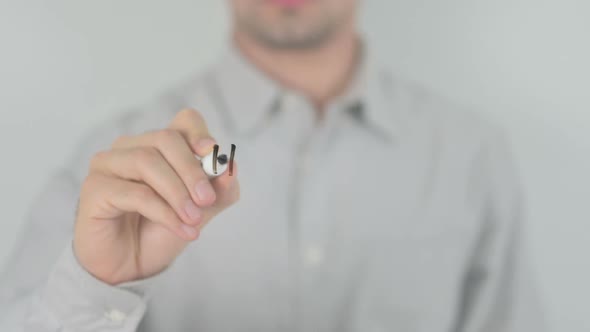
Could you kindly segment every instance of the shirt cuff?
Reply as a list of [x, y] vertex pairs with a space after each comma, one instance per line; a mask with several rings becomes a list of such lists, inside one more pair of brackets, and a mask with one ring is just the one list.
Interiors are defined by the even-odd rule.
[[41, 294], [41, 300], [58, 320], [62, 326], [70, 329], [83, 330], [111, 329], [125, 331], [134, 331], [146, 311], [149, 295], [162, 273], [152, 277], [135, 281], [124, 283], [114, 286], [107, 284], [94, 277], [81, 266], [75, 256], [71, 243], [64, 251], [54, 267]]

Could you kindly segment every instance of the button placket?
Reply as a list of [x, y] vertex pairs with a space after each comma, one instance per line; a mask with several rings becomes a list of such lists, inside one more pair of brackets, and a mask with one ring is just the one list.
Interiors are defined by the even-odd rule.
[[309, 180], [308, 176], [312, 170], [313, 161], [312, 159], [313, 141], [315, 134], [315, 125], [313, 121], [311, 106], [300, 97], [290, 94], [285, 94], [282, 100], [283, 114], [282, 123], [285, 137], [288, 137], [289, 144], [294, 148], [293, 171], [291, 175], [291, 182], [289, 198], [289, 235], [288, 233], [290, 276], [292, 289], [290, 329], [295, 330], [301, 330], [301, 325], [304, 319], [302, 309], [302, 294], [303, 288], [301, 277], [303, 266], [301, 251], [303, 244], [301, 235], [302, 218], [306, 218], [302, 214], [305, 201], [306, 184]]

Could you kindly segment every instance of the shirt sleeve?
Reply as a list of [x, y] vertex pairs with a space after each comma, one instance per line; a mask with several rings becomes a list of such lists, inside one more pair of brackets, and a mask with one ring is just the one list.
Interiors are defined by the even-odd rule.
[[38, 316], [51, 316], [65, 331], [135, 331], [146, 310], [149, 291], [157, 279], [157, 276], [141, 280], [113, 286], [106, 284], [95, 278], [85, 270], [78, 262], [73, 252], [72, 246], [68, 244], [49, 276], [46, 284], [34, 297], [31, 309], [25, 318], [26, 331], [43, 331], [44, 324], [38, 325]]
[[485, 145], [480, 164], [482, 183], [481, 187], [485, 201], [485, 213], [479, 241], [474, 251], [472, 261], [465, 278], [461, 308], [461, 313], [456, 331], [469, 332], [494, 332], [545, 331], [545, 325], [535, 283], [534, 274], [530, 264], [526, 242], [524, 197], [510, 149], [502, 134], [497, 132]]
[[143, 280], [111, 286], [96, 279], [79, 264], [73, 252], [71, 240], [78, 196], [79, 184], [69, 172], [62, 172], [53, 177], [35, 201], [14, 252], [0, 274], [0, 331], [135, 331], [145, 312], [149, 292], [158, 276]]

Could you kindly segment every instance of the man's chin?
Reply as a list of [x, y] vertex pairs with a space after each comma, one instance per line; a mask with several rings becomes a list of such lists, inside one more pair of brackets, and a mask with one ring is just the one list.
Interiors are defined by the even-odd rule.
[[255, 37], [256, 40], [267, 47], [280, 50], [309, 50], [321, 47], [323, 45], [329, 40], [330, 35], [326, 34], [321, 34], [299, 35], [295, 33], [278, 33], [274, 34], [266, 33], [258, 33]]
[[285, 18], [285, 22], [265, 25], [258, 22], [248, 22], [246, 27], [244, 25], [242, 31], [246, 31], [251, 37], [266, 47], [270, 48], [286, 50], [307, 50], [321, 47], [331, 40], [337, 30], [338, 26], [332, 22], [326, 22], [323, 24], [316, 24], [315, 28], [309, 21], [299, 17], [293, 17], [289, 18]]
[[267, 0], [266, 2], [270, 5], [275, 6], [280, 8], [291, 9], [298, 9], [303, 7], [307, 5], [312, 1], [309, 0]]

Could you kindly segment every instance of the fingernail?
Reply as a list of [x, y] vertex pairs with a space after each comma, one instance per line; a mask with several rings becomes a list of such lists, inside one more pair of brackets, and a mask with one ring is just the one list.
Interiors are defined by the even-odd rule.
[[202, 151], [207, 150], [211, 148], [216, 144], [215, 140], [214, 140], [210, 138], [206, 138], [199, 140], [196, 145], [196, 148], [200, 151]]
[[186, 225], [182, 224], [181, 227], [183, 231], [186, 234], [191, 238], [194, 238], [199, 235], [197, 234], [199, 233], [197, 229], [193, 227]]
[[204, 204], [209, 204], [213, 202], [215, 200], [216, 194], [208, 180], [204, 179], [197, 183], [197, 184], [195, 188], [195, 193], [200, 202]]
[[191, 220], [195, 221], [199, 220], [199, 219], [201, 215], [201, 211], [199, 207], [198, 207], [189, 199], [186, 204], [185, 207], [185, 211], [187, 215]]

